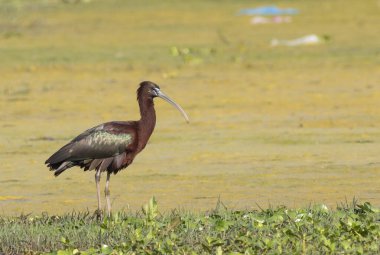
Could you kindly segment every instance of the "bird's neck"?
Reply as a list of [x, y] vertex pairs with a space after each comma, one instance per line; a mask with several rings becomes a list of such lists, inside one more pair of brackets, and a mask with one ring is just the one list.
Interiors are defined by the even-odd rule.
[[140, 112], [141, 117], [139, 121], [139, 150], [142, 150], [145, 146], [151, 135], [154, 129], [156, 122], [156, 115], [154, 107], [154, 103], [152, 98], [141, 98], [143, 99], [139, 100]]

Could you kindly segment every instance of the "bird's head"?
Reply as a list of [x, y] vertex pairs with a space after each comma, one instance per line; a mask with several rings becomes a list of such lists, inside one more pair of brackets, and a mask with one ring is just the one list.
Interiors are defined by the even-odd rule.
[[150, 98], [152, 101], [154, 97], [159, 97], [171, 104], [179, 110], [187, 122], [189, 122], [189, 119], [187, 115], [180, 105], [179, 105], [173, 100], [169, 97], [163, 93], [158, 85], [152, 82], [148, 81], [144, 81], [140, 83], [140, 86], [137, 91], [137, 99], [139, 100], [143, 98]]
[[137, 91], [138, 99], [141, 97], [148, 97], [153, 99], [154, 98], [158, 96], [160, 89], [160, 87], [156, 84], [152, 82], [148, 81], [144, 81], [140, 83], [140, 86]]

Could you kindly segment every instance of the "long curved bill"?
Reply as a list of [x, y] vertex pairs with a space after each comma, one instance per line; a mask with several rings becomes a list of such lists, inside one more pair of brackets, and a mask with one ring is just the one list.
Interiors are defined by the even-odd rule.
[[186, 113], [182, 108], [180, 105], [179, 105], [169, 97], [162, 92], [163, 91], [158, 91], [157, 94], [157, 96], [163, 99], [178, 109], [181, 113], [187, 122], [189, 123], [189, 119], [187, 114]]

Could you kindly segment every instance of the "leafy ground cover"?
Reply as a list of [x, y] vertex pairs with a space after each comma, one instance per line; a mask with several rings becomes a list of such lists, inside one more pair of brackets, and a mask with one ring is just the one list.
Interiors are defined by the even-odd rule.
[[7, 254], [17, 254], [21, 253], [38, 254], [42, 253], [57, 254], [217, 254], [375, 254], [380, 252], [380, 212], [368, 203], [347, 205], [347, 203], [332, 210], [323, 205], [316, 205], [298, 209], [290, 209], [283, 206], [259, 210], [229, 210], [220, 202], [214, 210], [201, 213], [188, 212], [175, 210], [170, 213], [162, 214], [158, 211], [157, 202], [153, 197], [142, 210], [136, 213], [126, 212], [117, 212], [111, 220], [106, 218], [100, 222], [90, 212], [75, 212], [59, 216], [44, 214], [38, 216], [24, 215], [17, 217], [0, 217], [0, 252]]

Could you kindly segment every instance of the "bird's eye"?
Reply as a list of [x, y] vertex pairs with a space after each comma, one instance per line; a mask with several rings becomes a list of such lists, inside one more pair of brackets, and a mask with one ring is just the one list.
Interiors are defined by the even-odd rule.
[[157, 96], [158, 95], [160, 90], [157, 88], [153, 88], [152, 91], [153, 94]]

